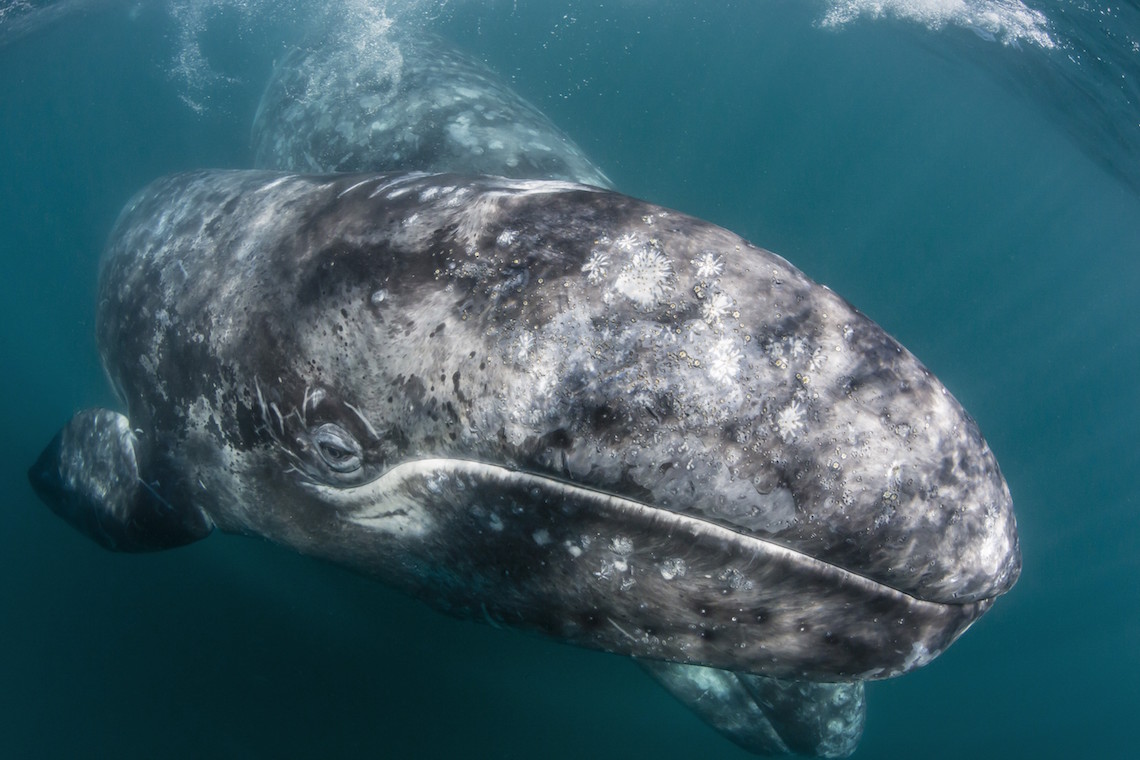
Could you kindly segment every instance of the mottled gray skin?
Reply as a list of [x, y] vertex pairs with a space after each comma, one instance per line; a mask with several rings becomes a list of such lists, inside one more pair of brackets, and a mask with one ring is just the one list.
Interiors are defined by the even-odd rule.
[[846, 757], [856, 750], [863, 729], [865, 714], [865, 699], [863, 683], [817, 683], [783, 680], [671, 662], [641, 660], [641, 666], [684, 704], [724, 735], [755, 754], [770, 756], [793, 754], [829, 758]]
[[430, 36], [393, 33], [370, 41], [368, 45], [323, 44], [290, 52], [277, 65], [260, 102], [253, 126], [255, 167], [312, 173], [409, 170], [499, 175], [518, 178], [570, 180], [609, 188], [609, 179], [544, 114], [512, 90], [488, 66]]
[[[921, 666], [945, 648], [1015, 582], [1021, 564], [1010, 498], [996, 463], [970, 417], [918, 361], [870, 321], [783, 260], [714, 225], [610, 192], [565, 183], [415, 175], [304, 177], [255, 172], [201, 172], [160, 179], [133, 199], [119, 220], [102, 267], [98, 337], [104, 363], [129, 412], [140, 477], [168, 508], [231, 531], [258, 535], [379, 578], [451, 612], [614, 652], [791, 679], [839, 681], [888, 677]], [[49, 504], [50, 461], [32, 475]], [[196, 530], [170, 531], [171, 545], [198, 537]]]
[[[389, 35], [365, 38], [369, 44], [349, 50], [342, 44], [327, 44], [316, 50], [294, 51], [279, 64], [264, 96], [253, 130], [258, 167], [322, 172], [398, 169], [444, 169], [531, 179], [562, 179], [609, 188], [608, 178], [564, 134], [478, 62], [455, 51], [439, 39]], [[833, 756], [853, 751], [862, 732], [862, 685], [802, 685], [789, 691], [784, 682], [692, 665], [643, 661], [656, 680], [716, 729], [754, 753], [769, 755], [798, 751]], [[858, 695], [858, 721], [843, 712], [852, 702], [834, 699], [836, 690]], [[785, 695], [778, 711], [768, 707], [774, 689]], [[810, 724], [795, 720], [800, 715], [817, 716]], [[780, 734], [793, 737], [791, 750]]]

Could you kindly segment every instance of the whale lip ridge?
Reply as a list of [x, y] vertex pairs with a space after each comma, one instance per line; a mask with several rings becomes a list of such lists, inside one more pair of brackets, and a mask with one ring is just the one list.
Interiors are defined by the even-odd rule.
[[627, 515], [671, 532], [678, 530], [752, 548], [774, 560], [830, 577], [837, 583], [857, 585], [869, 591], [903, 597], [922, 605], [968, 606], [988, 603], [1005, 592], [1015, 581], [1021, 562], [1014, 534], [1014, 562], [1010, 580], [988, 595], [958, 599], [929, 599], [808, 552], [700, 515], [681, 512], [541, 472], [464, 458], [426, 457], [400, 462], [370, 481], [349, 487], [308, 481], [304, 485], [308, 490], [345, 511], [344, 519], [363, 527], [402, 533], [423, 534], [433, 529], [436, 518], [418, 506], [412, 492], [419, 486], [429, 494], [451, 479], [468, 478], [542, 491], [549, 495], [578, 500]]

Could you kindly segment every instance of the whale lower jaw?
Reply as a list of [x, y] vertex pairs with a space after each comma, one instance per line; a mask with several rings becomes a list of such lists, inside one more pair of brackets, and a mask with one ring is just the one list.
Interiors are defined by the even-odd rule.
[[421, 489], [431, 493], [442, 493], [448, 484], [466, 479], [500, 487], [511, 486], [540, 491], [544, 496], [593, 504], [604, 512], [626, 515], [636, 522], [660, 526], [670, 535], [677, 534], [703, 538], [714, 542], [733, 543], [784, 564], [792, 572], [800, 571], [828, 578], [838, 585], [861, 587], [872, 593], [895, 595], [912, 603], [938, 605], [818, 558], [760, 537], [739, 532], [702, 518], [662, 508], [560, 479], [478, 461], [446, 458], [430, 458], [400, 463], [378, 478], [363, 485], [347, 489], [318, 485], [310, 486], [325, 501], [347, 512], [346, 520], [371, 530], [421, 537], [431, 531], [436, 521], [415, 494]]
[[539, 632], [582, 645], [633, 655], [791, 678], [828, 681], [892, 677], [924, 665], [944, 649], [993, 603], [990, 599], [963, 604], [926, 601], [808, 554], [695, 517], [550, 477], [477, 461], [439, 458], [397, 464], [376, 480], [349, 489], [308, 483], [308, 492], [341, 516], [355, 568], [406, 588], [448, 612]]

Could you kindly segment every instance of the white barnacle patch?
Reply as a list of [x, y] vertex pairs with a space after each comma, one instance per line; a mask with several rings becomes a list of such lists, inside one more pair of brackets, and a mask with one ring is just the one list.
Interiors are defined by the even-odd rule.
[[610, 543], [610, 549], [616, 554], [620, 556], [627, 556], [633, 552], [634, 546], [632, 539], [626, 536], [618, 535], [613, 538]]
[[719, 256], [711, 252], [705, 252], [693, 260], [692, 264], [696, 272], [697, 277], [708, 282], [720, 276], [724, 270], [723, 262]]
[[827, 363], [827, 357], [821, 348], [816, 347], [812, 351], [807, 367], [808, 372], [815, 373], [821, 371]]
[[687, 567], [685, 561], [680, 558], [667, 558], [662, 563], [659, 569], [661, 576], [666, 580], [672, 580], [676, 578], [684, 577], [687, 571]]
[[661, 252], [650, 248], [642, 248], [633, 253], [628, 262], [614, 282], [615, 289], [639, 307], [648, 310], [658, 305], [666, 293], [671, 289], [672, 269], [670, 262]]
[[731, 382], [738, 374], [743, 353], [735, 346], [730, 338], [723, 338], [714, 345], [709, 353], [708, 360], [708, 368], [711, 377], [718, 382], [725, 383]]
[[526, 364], [532, 357], [534, 353], [536, 341], [533, 333], [525, 330], [518, 335], [513, 344], [511, 351], [511, 357], [517, 364], [522, 365]]
[[514, 244], [518, 237], [518, 233], [515, 229], [506, 228], [496, 237], [496, 245], [501, 248], [507, 248]]
[[709, 325], [719, 324], [723, 318], [730, 313], [732, 306], [732, 299], [727, 295], [721, 292], [717, 292], [710, 298], [704, 301], [701, 307], [702, 316]]
[[[633, 587], [636, 583], [633, 568], [628, 560], [634, 549], [633, 540], [626, 536], [619, 535], [612, 538], [607, 547], [611, 555], [602, 558], [598, 564], [598, 569], [593, 572], [594, 577], [601, 581], [611, 582], [617, 585], [620, 590], [625, 591]], [[581, 536], [581, 549], [572, 544], [567, 545], [573, 557], [577, 557], [584, 550], [589, 550], [590, 541], [587, 536]]]
[[798, 400], [792, 400], [789, 405], [785, 407], [776, 415], [775, 424], [776, 431], [786, 444], [795, 439], [798, 434], [805, 429], [805, 414]]
[[800, 337], [796, 337], [789, 340], [789, 352], [792, 358], [797, 360], [802, 358], [809, 353], [809, 347], [806, 341]]
[[785, 370], [788, 366], [788, 359], [786, 355], [784, 342], [776, 340], [768, 344], [766, 351], [772, 364], [777, 367]]
[[726, 584], [727, 589], [732, 590], [748, 590], [752, 589], [754, 585], [753, 581], [747, 578], [741, 571], [734, 568], [727, 568], [719, 574], [718, 579]]
[[596, 249], [591, 252], [590, 257], [582, 267], [581, 271], [586, 274], [588, 282], [592, 284], [599, 284], [606, 276], [608, 267], [610, 263], [610, 257], [606, 252]]

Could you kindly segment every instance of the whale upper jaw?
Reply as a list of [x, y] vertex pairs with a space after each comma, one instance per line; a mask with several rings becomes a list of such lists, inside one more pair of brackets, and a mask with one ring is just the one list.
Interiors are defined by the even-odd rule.
[[573, 643], [636, 656], [708, 665], [780, 677], [822, 681], [885, 678], [922, 666], [943, 650], [992, 604], [992, 598], [960, 604], [925, 601], [817, 557], [703, 519], [551, 477], [478, 461], [436, 458], [397, 464], [376, 480], [349, 489], [309, 483], [304, 490], [340, 515], [346, 536], [337, 559], [396, 583], [452, 613], [540, 632]]

